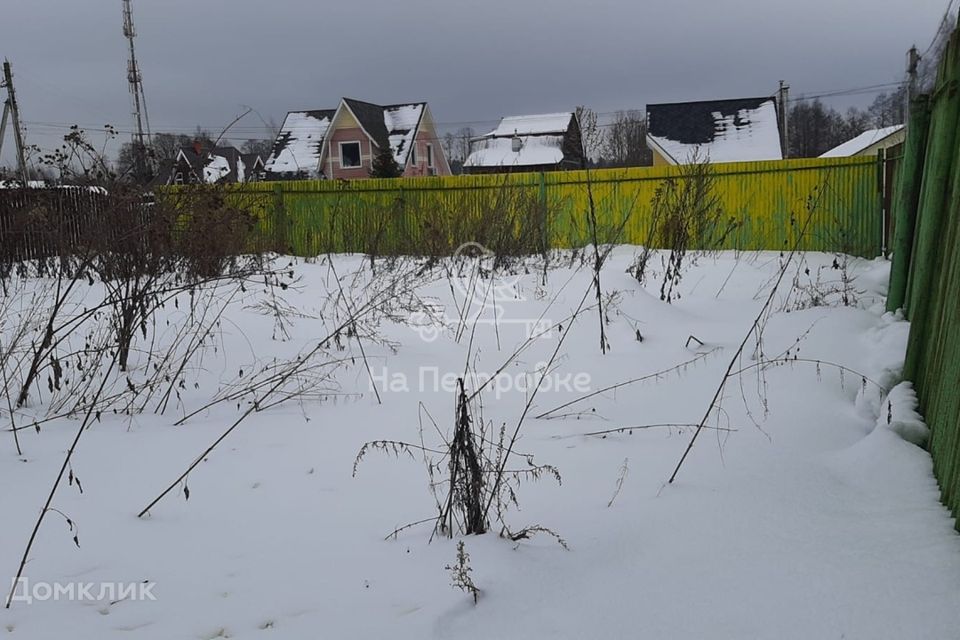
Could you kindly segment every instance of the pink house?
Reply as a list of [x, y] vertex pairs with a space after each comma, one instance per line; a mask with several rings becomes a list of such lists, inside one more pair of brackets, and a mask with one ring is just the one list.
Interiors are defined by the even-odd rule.
[[452, 174], [438, 137], [430, 110], [426, 102], [387, 105], [383, 106], [344, 97], [335, 111], [291, 112], [287, 117], [266, 165], [269, 176], [283, 179], [287, 173], [292, 177], [317, 177], [349, 180], [370, 178], [373, 160], [384, 150], [388, 149], [405, 177]]

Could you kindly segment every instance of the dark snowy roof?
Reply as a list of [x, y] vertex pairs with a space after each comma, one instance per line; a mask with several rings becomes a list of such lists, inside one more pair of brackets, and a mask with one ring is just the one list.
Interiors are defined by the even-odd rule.
[[349, 98], [342, 98], [357, 119], [362, 128], [368, 133], [381, 148], [385, 147], [387, 143], [387, 131], [385, 126], [383, 113], [385, 109], [381, 106]]
[[238, 168], [242, 154], [233, 146], [223, 146], [211, 147], [207, 145], [195, 146], [187, 145], [181, 147], [180, 152], [190, 167], [197, 180], [209, 183], [222, 182], [236, 182], [239, 175]]
[[757, 97], [736, 99], [647, 105], [648, 136], [675, 161], [682, 162], [695, 151], [715, 162], [781, 159], [782, 155], [775, 97]]

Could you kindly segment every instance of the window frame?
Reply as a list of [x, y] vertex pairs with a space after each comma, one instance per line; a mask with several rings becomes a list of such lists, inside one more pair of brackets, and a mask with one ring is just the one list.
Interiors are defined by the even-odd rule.
[[434, 154], [433, 147], [432, 143], [426, 143], [427, 161], [427, 168], [435, 168], [435, 159]]
[[[341, 169], [355, 169], [363, 167], [362, 152], [362, 145], [360, 140], [352, 140], [348, 141], [343, 141], [339, 142], [339, 161]], [[356, 145], [358, 150], [358, 163], [355, 165], [346, 165], [344, 162], [344, 147], [348, 145]]]

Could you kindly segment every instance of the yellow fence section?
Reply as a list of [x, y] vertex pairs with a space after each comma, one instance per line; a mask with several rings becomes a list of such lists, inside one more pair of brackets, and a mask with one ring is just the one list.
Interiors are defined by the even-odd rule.
[[[346, 181], [300, 181], [239, 184], [231, 192], [261, 215], [260, 233], [273, 241], [276, 249], [305, 256], [329, 252], [357, 252], [381, 255], [402, 254], [434, 255], [472, 240], [486, 246], [530, 250], [580, 247], [593, 242], [588, 221], [591, 191], [597, 218], [598, 241], [637, 244], [648, 242], [653, 196], [668, 178], [681, 176], [677, 166], [582, 171]], [[804, 220], [813, 215], [800, 249], [843, 252], [872, 258], [882, 252], [883, 228], [878, 159], [868, 157], [717, 164], [713, 166], [714, 186], [725, 217], [738, 223], [735, 231], [726, 238], [723, 248], [746, 250], [782, 250], [794, 247]]]

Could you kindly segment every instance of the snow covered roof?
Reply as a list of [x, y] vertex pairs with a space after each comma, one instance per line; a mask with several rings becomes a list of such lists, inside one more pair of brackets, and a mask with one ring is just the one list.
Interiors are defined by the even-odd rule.
[[853, 156], [863, 151], [873, 145], [901, 131], [905, 127], [901, 124], [887, 127], [868, 130], [852, 139], [826, 152], [820, 156], [821, 158], [840, 157], [846, 157]]
[[206, 183], [213, 184], [219, 182], [236, 182], [243, 181], [244, 177], [241, 158], [241, 154], [235, 147], [229, 146], [206, 147], [182, 146], [177, 157], [182, 158], [189, 166], [194, 175]]
[[775, 98], [769, 97], [754, 98], [648, 105], [648, 138], [656, 148], [677, 163], [687, 162], [694, 154], [715, 163], [783, 159]]
[[557, 113], [506, 117], [502, 118], [497, 128], [487, 135], [493, 137], [520, 135], [534, 135], [555, 134], [562, 135], [567, 131], [574, 116], [573, 112]]
[[226, 157], [212, 154], [203, 169], [204, 182], [210, 184], [215, 184], [230, 174], [231, 170], [230, 162]]
[[319, 171], [320, 154], [325, 137], [335, 111], [331, 110], [312, 110], [308, 111], [293, 111], [288, 113], [281, 128], [270, 155], [265, 165], [265, 170], [270, 173], [281, 174], [291, 174], [304, 173], [308, 175], [315, 174]]
[[402, 168], [406, 163], [408, 154], [420, 123], [426, 103], [425, 102], [402, 105], [395, 105], [384, 107], [384, 119], [390, 146], [396, 161]]
[[[464, 167], [499, 167], [557, 165], [564, 160], [564, 142], [576, 115], [572, 112], [504, 117], [493, 131], [472, 140], [470, 154], [464, 163]], [[514, 138], [520, 138], [520, 151], [514, 151]]]
[[405, 166], [413, 140], [416, 135], [426, 104], [422, 102], [388, 105], [384, 106], [349, 98], [342, 98], [344, 102], [359, 122], [361, 126], [374, 140], [380, 148], [390, 147], [396, 161], [401, 167]]
[[464, 163], [464, 167], [499, 167], [553, 165], [561, 163], [565, 157], [562, 148], [564, 136], [553, 136], [540, 135], [536, 136], [520, 136], [520, 151], [513, 151], [513, 137], [494, 137], [477, 139], [472, 146], [473, 150]]

